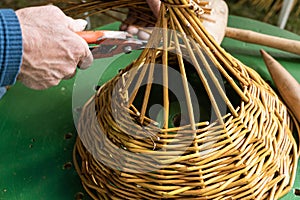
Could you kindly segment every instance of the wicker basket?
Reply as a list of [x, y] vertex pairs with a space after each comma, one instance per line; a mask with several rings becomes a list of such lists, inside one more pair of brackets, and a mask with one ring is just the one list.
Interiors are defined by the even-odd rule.
[[[138, 59], [101, 87], [93, 97], [85, 104], [78, 126], [79, 135], [74, 150], [74, 162], [84, 187], [90, 196], [95, 199], [277, 199], [289, 191], [294, 182], [298, 158], [298, 150], [292, 133], [299, 129], [286, 107], [267, 83], [254, 71], [233, 57], [220, 47], [206, 31], [200, 19], [202, 14], [209, 11], [204, 1], [166, 0], [162, 4], [159, 19], [148, 43], [148, 47], [143, 51]], [[171, 90], [175, 83], [184, 98], [178, 99]], [[159, 104], [162, 106], [153, 114], [152, 108]], [[160, 79], [162, 84], [156, 84], [154, 79]], [[173, 70], [177, 72], [179, 76], [172, 75]]]

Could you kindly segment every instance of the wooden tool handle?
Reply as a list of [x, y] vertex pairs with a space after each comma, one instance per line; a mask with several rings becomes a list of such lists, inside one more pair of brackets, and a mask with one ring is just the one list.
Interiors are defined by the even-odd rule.
[[263, 50], [261, 50], [261, 53], [272, 78], [279, 92], [284, 100], [299, 122], [300, 122], [300, 86], [296, 79], [277, 61]]
[[293, 53], [300, 55], [300, 42], [295, 40], [287, 39], [274, 36], [272, 36], [260, 33], [248, 30], [244, 30], [230, 27], [227, 27], [226, 30], [225, 36], [234, 39], [246, 42], [251, 43], [262, 45], [274, 48]]

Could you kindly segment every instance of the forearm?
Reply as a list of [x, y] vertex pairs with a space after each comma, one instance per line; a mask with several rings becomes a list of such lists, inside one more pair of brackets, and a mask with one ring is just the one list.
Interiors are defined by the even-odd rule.
[[14, 11], [10, 9], [0, 9], [0, 86], [6, 86], [14, 84], [17, 76], [19, 72], [22, 61], [22, 35], [20, 25], [17, 17]]

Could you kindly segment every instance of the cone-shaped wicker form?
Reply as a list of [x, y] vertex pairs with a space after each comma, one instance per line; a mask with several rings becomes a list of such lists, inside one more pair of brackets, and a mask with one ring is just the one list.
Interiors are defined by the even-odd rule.
[[75, 166], [88, 193], [95, 199], [277, 199], [289, 191], [294, 181], [298, 157], [297, 146], [292, 134], [298, 127], [293, 122], [286, 107], [271, 88], [257, 73], [240, 62], [223, 50], [205, 30], [199, 16], [208, 11], [205, 1], [175, 0], [165, 0], [162, 4], [159, 19], [148, 43], [148, 47], [143, 51], [138, 59], [99, 89], [96, 95], [88, 101], [84, 107], [78, 126], [79, 136], [74, 151]]

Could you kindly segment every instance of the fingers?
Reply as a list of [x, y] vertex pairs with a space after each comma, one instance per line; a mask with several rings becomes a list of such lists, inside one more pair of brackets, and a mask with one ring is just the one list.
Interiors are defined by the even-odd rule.
[[18, 78], [23, 84], [30, 88], [38, 90], [45, 89], [59, 84], [62, 79], [67, 79], [74, 76], [76, 72], [77, 66], [82, 69], [85, 69], [91, 65], [93, 61], [93, 57], [86, 41], [76, 33], [85, 29], [87, 22], [82, 19], [75, 20], [65, 15], [58, 7], [52, 6], [46, 6], [42, 7], [35, 7], [24, 10], [20, 10], [17, 12], [22, 29], [23, 37], [23, 56], [22, 64]]
[[[150, 34], [144, 31], [143, 31], [145, 28], [146, 30], [149, 25], [148, 23], [140, 20], [136, 18], [136, 12], [135, 14], [133, 10], [133, 13], [129, 14], [124, 22], [119, 28], [122, 31], [126, 31], [130, 34], [133, 35], [137, 35], [139, 39], [144, 40], [145, 40], [149, 39], [150, 35]], [[142, 28], [143, 30], [141, 30]]]
[[131, 25], [129, 25], [126, 30], [129, 34], [134, 35], [138, 34], [139, 30], [139, 28], [135, 26]]
[[122, 31], [126, 31], [130, 34], [135, 35], [137, 34], [139, 30], [138, 27], [137, 27], [131, 24], [137, 24], [135, 23], [139, 20], [137, 20], [135, 15], [133, 14], [129, 14], [129, 15], [126, 19], [123, 24], [122, 23], [119, 29]]
[[[75, 34], [78, 39], [76, 40], [80, 42], [79, 43], [78, 48], [82, 49], [79, 62], [78, 62], [77, 66], [81, 69], [85, 69], [89, 67], [92, 63], [93, 61], [93, 57], [91, 52], [89, 49], [87, 42], [82, 38]], [[88, 22], [85, 20], [81, 19], [77, 19], [75, 20], [69, 17], [68, 16], [69, 22], [69, 29], [74, 32], [78, 32], [83, 31], [86, 27]]]
[[17, 80], [27, 87], [36, 90], [43, 90], [57, 85], [60, 83], [60, 79], [55, 78], [51, 77], [52, 78], [48, 77], [46, 79], [42, 80], [38, 77], [37, 76], [33, 76], [31, 72], [25, 71], [21, 69], [22, 72], [18, 75]]
[[79, 49], [79, 62], [77, 64], [78, 68], [83, 69], [87, 69], [88, 67], [92, 65], [93, 61], [93, 56], [86, 41], [81, 37], [75, 33], [74, 33], [78, 39], [77, 38], [78, 45], [77, 49]]
[[[149, 27], [145, 28], [143, 29], [145, 30], [140, 30], [137, 35], [139, 39], [144, 40], [148, 40], [150, 36], [150, 35], [152, 32], [153, 28]], [[148, 31], [143, 31], [146, 30]]]
[[[92, 63], [93, 61], [93, 57], [91, 52], [89, 49], [88, 45], [84, 39], [80, 37], [76, 34], [76, 38], [77, 37], [80, 44], [78, 47], [78, 48], [82, 48], [80, 59], [77, 66], [81, 69], [85, 69], [89, 67]], [[77, 19], [75, 20], [69, 17], [68, 17], [70, 22], [69, 23], [69, 29], [74, 32], [78, 32], [83, 31], [86, 27], [88, 22], [85, 20], [81, 19]]]
[[74, 72], [64, 77], [63, 79], [66, 80], [73, 78], [76, 74], [76, 70], [75, 68]]
[[68, 16], [69, 24], [69, 28], [71, 31], [76, 32], [83, 31], [86, 27], [88, 23], [86, 20], [82, 19], [77, 19], [75, 20], [69, 17]]
[[86, 69], [90, 66], [92, 65], [93, 61], [93, 56], [90, 50], [88, 50], [89, 52], [88, 51], [86, 56], [85, 56], [79, 61], [78, 66], [80, 69]]
[[147, 2], [152, 11], [157, 18], [159, 13], [161, 2], [160, 0], [147, 0]]

